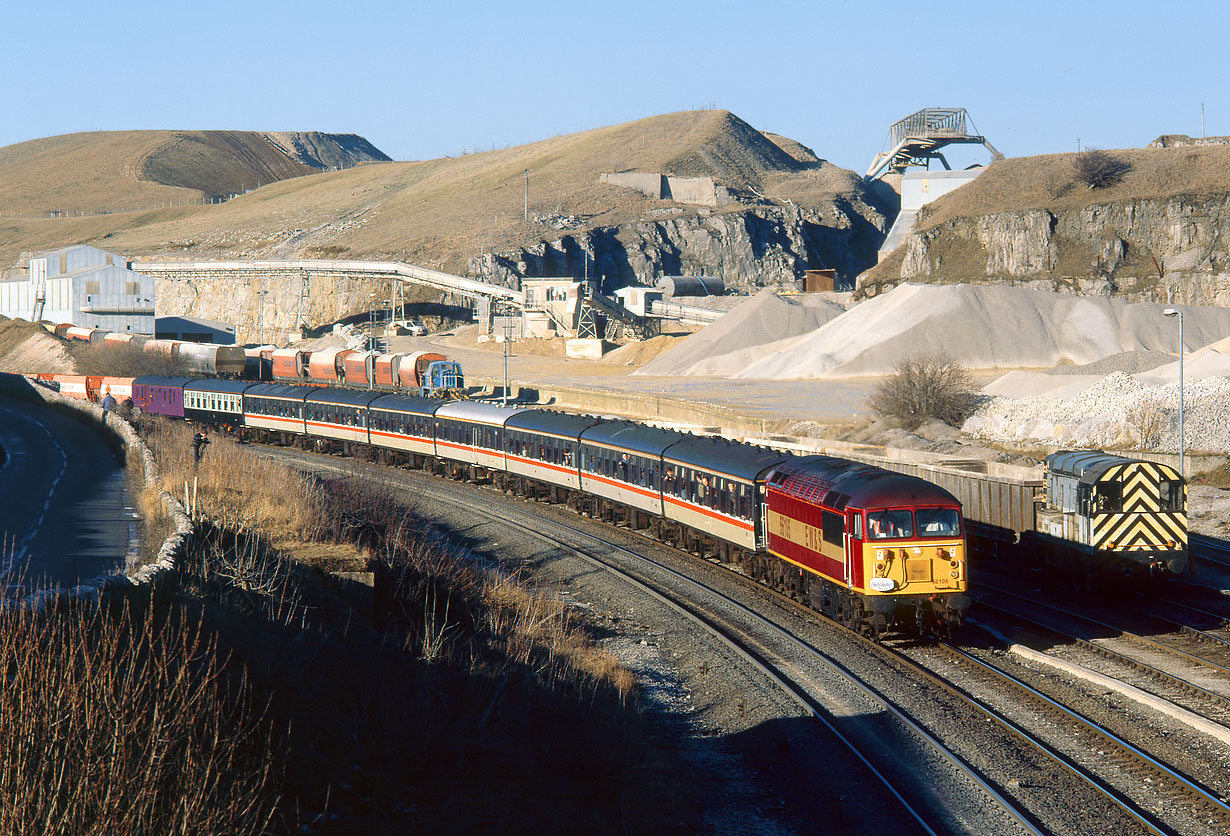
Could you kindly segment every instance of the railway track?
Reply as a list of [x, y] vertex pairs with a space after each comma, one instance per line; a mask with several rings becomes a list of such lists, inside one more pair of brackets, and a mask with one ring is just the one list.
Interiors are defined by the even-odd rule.
[[[957, 769], [969, 777], [1024, 832], [1040, 833], [1034, 816], [1020, 809], [1008, 796], [980, 776], [963, 760], [883, 695], [876, 692], [849, 671], [794, 634], [707, 585], [605, 538], [501, 504], [499, 512], [476, 512], [561, 547], [578, 550], [566, 540], [580, 538], [607, 552], [615, 552], [639, 562], [646, 561], [692, 591], [683, 599], [660, 588], [649, 588], [641, 578], [630, 578], [650, 594], [712, 630], [712, 603], [741, 612], [741, 618], [753, 620], [864, 692]], [[1113, 762], [1118, 772], [1129, 776], [1128, 781], [1141, 780], [1155, 792], [1182, 799], [1194, 815], [1230, 826], [1230, 807], [1216, 795], [1155, 758], [999, 670], [948, 644], [944, 650], [992, 672], [1015, 691], [1047, 706], [1047, 710], [1115, 751]], [[985, 722], [993, 723], [1005, 736], [1043, 755], [1055, 768], [1110, 805], [1142, 833], [1176, 832], [1132, 797], [998, 711], [899, 652], [864, 642], [876, 652], [891, 655], [898, 664], [908, 667], [915, 676], [938, 688]], [[824, 719], [826, 711], [763, 654], [746, 646], [746, 640], [723, 629], [720, 640], [747, 657], [760, 670], [856, 752], [857, 748]], [[456, 501], [473, 503], [473, 497], [455, 488], [434, 485], [428, 489], [433, 495], [449, 494]], [[627, 577], [626, 572], [586, 549], [583, 558]], [[909, 814], [924, 830], [935, 832], [922, 813], [914, 808]], [[690, 602], [698, 597], [711, 602], [704, 607]], [[826, 622], [833, 630], [851, 631]]]
[[1192, 555], [1202, 561], [1215, 564], [1221, 568], [1230, 570], [1230, 543], [1204, 535], [1189, 532], [1189, 545]]
[[[1195, 641], [1185, 633], [1170, 634], [1165, 641], [1144, 636], [1081, 613], [1074, 612], [1061, 606], [1032, 599], [1007, 590], [981, 584], [979, 605], [1025, 621], [1066, 639], [1083, 649], [1115, 663], [1129, 668], [1170, 689], [1196, 697], [1223, 716], [1230, 716], [1230, 668], [1224, 661], [1230, 653], [1230, 646], [1218, 638], [1194, 630], [1189, 632], [1200, 637]], [[1108, 642], [1121, 641], [1143, 649], [1145, 653], [1127, 653]], [[1196, 654], [1181, 645], [1209, 645], [1214, 653]], [[1105, 634], [1094, 641], [1079, 634], [1073, 624], [1084, 625], [1086, 634]], [[1148, 657], [1169, 660], [1171, 670], [1164, 669]], [[987, 599], [988, 592], [1001, 600], [997, 604]], [[1036, 615], [1039, 611], [1053, 614], [1049, 617]], [[1215, 688], [1206, 687], [1199, 682], [1214, 684]], [[1182, 673], [1172, 672], [1175, 665]], [[1068, 627], [1058, 622], [1068, 621]]]
[[1069, 708], [1013, 675], [999, 665], [946, 642], [941, 642], [936, 646], [956, 660], [974, 666], [979, 672], [987, 674], [1012, 692], [1008, 700], [1020, 707], [1034, 720], [1058, 729], [1066, 727], [1069, 737], [1083, 741], [1086, 749], [1095, 746], [1103, 766], [1112, 764], [1120, 774], [1122, 782], [1133, 787], [1148, 786], [1162, 797], [1181, 798], [1189, 805], [1189, 814], [1224, 831], [1230, 830], [1230, 803], [1221, 795], [1085, 716]]
[[[892, 778], [881, 754], [868, 756], [867, 751], [881, 749], [883, 741], [867, 741], [837, 727], [833, 713], [812, 695], [818, 686], [800, 675], [793, 665], [749, 639], [746, 633], [714, 614], [717, 609], [731, 610], [742, 620], [753, 622], [799, 650], [807, 647], [800, 640], [725, 594], [666, 565], [589, 532], [501, 503], [498, 513], [475, 506], [475, 497], [469, 492], [430, 481], [428, 487], [414, 486], [433, 497], [464, 506], [467, 513], [517, 529], [524, 534], [570, 552], [584, 561], [611, 573], [668, 607], [716, 639], [758, 671], [817, 721], [852, 754], [900, 805], [903, 813], [922, 833], [935, 834], [953, 832], [953, 819], [934, 810], [935, 799], [924, 790], [915, 799], [897, 789], [909, 770], [896, 767]], [[1013, 824], [1013, 832], [1043, 835], [1028, 816], [945, 745], [895, 705], [831, 659], [812, 651], [809, 656], [879, 709], [889, 714], [909, 733], [976, 788]], [[312, 468], [350, 477], [348, 468], [317, 462], [302, 454], [292, 456]], [[630, 572], [610, 554], [651, 567], [653, 572]], [[654, 573], [669, 579], [667, 584], [653, 579]], [[678, 586], [688, 590], [688, 595], [680, 594]]]

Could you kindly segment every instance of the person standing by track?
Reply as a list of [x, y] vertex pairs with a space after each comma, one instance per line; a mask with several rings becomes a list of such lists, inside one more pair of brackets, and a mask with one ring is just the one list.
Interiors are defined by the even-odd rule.
[[117, 406], [117, 402], [110, 392], [110, 386], [105, 389], [105, 396], [102, 401], [101, 405], [103, 412], [102, 416], [104, 425], [108, 422], [108, 414], [115, 411]]
[[194, 459], [194, 467], [199, 467], [200, 462], [204, 452], [205, 447], [209, 445], [210, 441], [204, 431], [195, 434], [191, 443]]

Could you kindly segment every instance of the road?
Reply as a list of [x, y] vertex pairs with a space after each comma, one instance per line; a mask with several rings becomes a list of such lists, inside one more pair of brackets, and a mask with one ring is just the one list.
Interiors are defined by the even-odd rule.
[[[864, 397], [879, 383], [878, 379], [865, 378], [834, 380], [730, 380], [717, 378], [632, 376], [632, 367], [519, 353], [514, 343], [508, 360], [509, 378], [512, 385], [567, 385], [648, 395], [665, 396], [728, 407], [746, 415], [769, 420], [802, 420], [828, 424], [846, 423], [871, 414]], [[503, 376], [503, 354], [501, 350], [476, 348], [462, 344], [464, 339], [438, 334], [425, 338], [398, 337], [390, 340], [390, 351], [436, 350], [459, 361], [468, 378], [481, 377], [498, 380]]]
[[0, 444], [8, 454], [0, 472], [0, 572], [6, 586], [70, 585], [121, 569], [132, 538], [134, 520], [120, 462], [101, 434], [86, 423], [52, 408], [0, 396]]

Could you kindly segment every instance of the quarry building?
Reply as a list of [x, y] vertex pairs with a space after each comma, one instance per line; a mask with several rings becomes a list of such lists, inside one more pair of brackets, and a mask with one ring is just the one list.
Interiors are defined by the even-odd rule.
[[89, 246], [81, 245], [37, 254], [30, 258], [26, 275], [0, 282], [0, 315], [37, 322], [42, 320], [108, 330], [118, 333], [155, 335], [154, 278], [129, 269], [131, 264], [122, 256]]

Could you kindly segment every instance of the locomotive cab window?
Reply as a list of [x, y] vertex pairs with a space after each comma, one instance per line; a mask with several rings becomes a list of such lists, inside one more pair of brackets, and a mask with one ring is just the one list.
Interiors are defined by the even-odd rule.
[[867, 513], [868, 521], [869, 539], [889, 539], [909, 537], [913, 537], [913, 520], [912, 513], [904, 508], [899, 510], [875, 511]]
[[824, 541], [832, 544], [841, 545], [843, 541], [844, 527], [844, 519], [841, 515], [826, 510], [822, 512], [822, 536]]
[[917, 509], [916, 514], [918, 528], [921, 536], [954, 537], [960, 535], [960, 516], [955, 509], [938, 508], [936, 509]]
[[1162, 480], [1159, 485], [1159, 503], [1161, 511], [1181, 511], [1183, 507], [1183, 486], [1181, 482], [1172, 480]]
[[1114, 513], [1122, 510], [1122, 483], [1099, 483], [1093, 494], [1093, 501], [1095, 513]]

